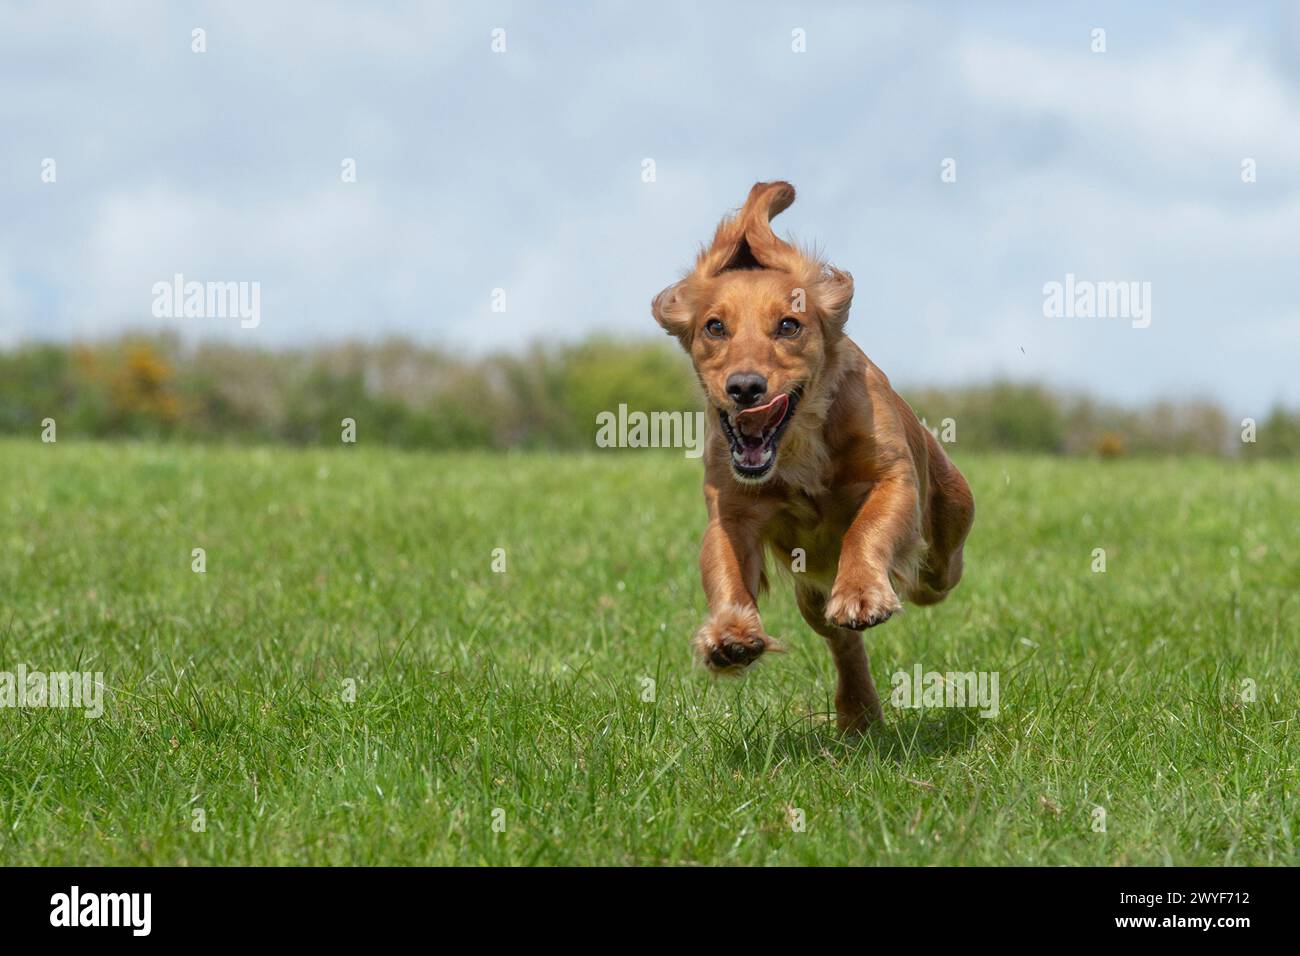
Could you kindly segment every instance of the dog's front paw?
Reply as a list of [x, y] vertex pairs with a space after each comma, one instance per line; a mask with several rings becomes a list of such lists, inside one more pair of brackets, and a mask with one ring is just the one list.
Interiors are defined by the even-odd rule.
[[712, 673], [735, 675], [740, 673], [768, 650], [779, 651], [784, 650], [774, 639], [765, 633], [756, 608], [739, 605], [732, 605], [714, 612], [694, 636], [695, 655]]
[[902, 605], [887, 578], [868, 579], [861, 583], [836, 582], [826, 606], [825, 618], [828, 622], [837, 626], [860, 631], [887, 621], [894, 613], [902, 610]]

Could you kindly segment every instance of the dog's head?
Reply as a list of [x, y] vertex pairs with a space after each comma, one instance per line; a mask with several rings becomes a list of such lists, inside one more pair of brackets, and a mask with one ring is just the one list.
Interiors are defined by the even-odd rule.
[[707, 399], [713, 407], [731, 451], [731, 472], [742, 482], [765, 482], [773, 473], [782, 437], [796, 420], [800, 407], [830, 385], [825, 373], [834, 363], [853, 293], [852, 277], [774, 235], [769, 221], [794, 202], [795, 190], [786, 182], [756, 183], [739, 213], [720, 222], [711, 244], [700, 252], [694, 267], [682, 280], [661, 292], [652, 303], [653, 316], [690, 354]]

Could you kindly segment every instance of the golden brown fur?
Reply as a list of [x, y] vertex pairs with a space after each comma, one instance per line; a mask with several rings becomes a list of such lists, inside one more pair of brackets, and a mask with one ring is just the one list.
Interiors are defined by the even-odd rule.
[[859, 630], [882, 623], [901, 608], [898, 592], [917, 605], [941, 601], [961, 577], [963, 548], [975, 507], [967, 483], [881, 371], [843, 332], [853, 294], [852, 277], [773, 235], [769, 220], [794, 202], [794, 190], [787, 182], [756, 183], [738, 215], [724, 219], [688, 275], [656, 296], [651, 310], [691, 356], [708, 404], [704, 491], [709, 516], [699, 561], [711, 615], [694, 638], [698, 656], [713, 672], [740, 673], [767, 650], [781, 649], [763, 628], [756, 600], [766, 585], [763, 552], [770, 549], [779, 568], [806, 565], [792, 572], [798, 604], [807, 623], [828, 641], [838, 672], [836, 711], [841, 729], [858, 732], [882, 714]]

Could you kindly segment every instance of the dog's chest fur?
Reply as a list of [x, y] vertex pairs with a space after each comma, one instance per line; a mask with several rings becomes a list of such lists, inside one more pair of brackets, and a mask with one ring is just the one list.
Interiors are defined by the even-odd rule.
[[779, 566], [792, 573], [796, 583], [803, 582], [821, 589], [829, 589], [836, 575], [843, 538], [867, 493], [859, 489], [858, 493], [830, 492], [814, 495], [796, 491], [781, 503], [764, 529], [763, 538]]

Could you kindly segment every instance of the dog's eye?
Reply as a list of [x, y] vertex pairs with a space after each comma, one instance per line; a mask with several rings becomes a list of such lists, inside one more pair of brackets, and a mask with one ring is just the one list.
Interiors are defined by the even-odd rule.
[[778, 326], [777, 333], [779, 337], [793, 337], [798, 335], [802, 328], [801, 324], [795, 319], [791, 317], [785, 317], [780, 322]]
[[707, 335], [713, 338], [721, 338], [725, 333], [725, 328], [722, 322], [716, 318], [709, 318], [704, 325], [704, 329]]

